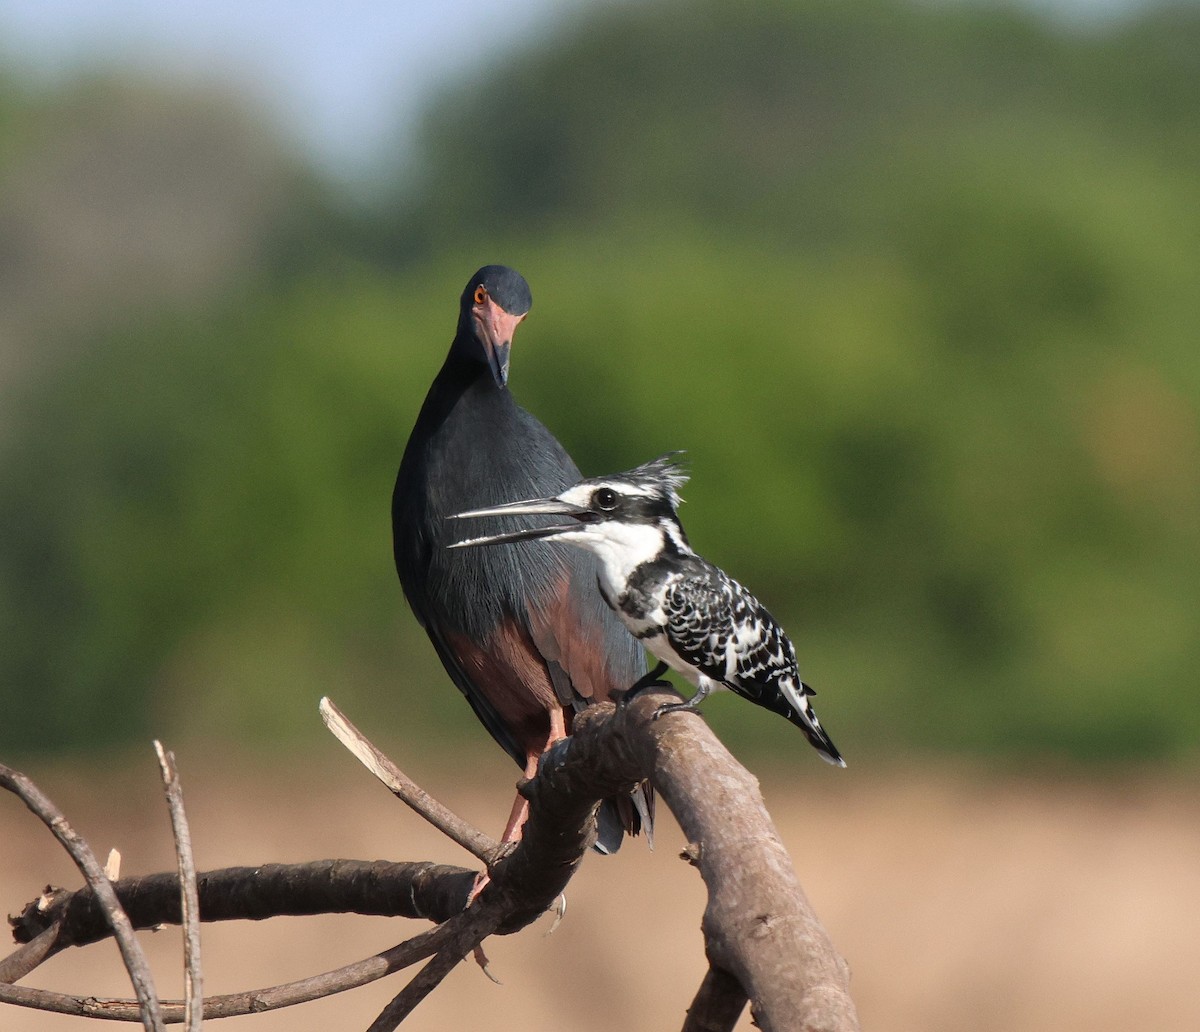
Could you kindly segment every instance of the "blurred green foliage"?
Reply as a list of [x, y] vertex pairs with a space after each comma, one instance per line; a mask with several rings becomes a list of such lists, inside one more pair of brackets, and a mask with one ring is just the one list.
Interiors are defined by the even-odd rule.
[[[897, 748], [1097, 759], [1196, 756], [1200, 719], [1191, 697], [1200, 660], [1200, 105], [1200, 14], [1193, 8], [1151, 10], [1126, 23], [1072, 32], [1007, 9], [812, 2], [745, 5], [657, 3], [604, 10], [455, 87], [429, 112], [419, 176], [370, 211], [348, 214], [312, 183], [281, 172], [255, 260], [217, 299], [192, 308], [151, 298], [75, 335], [85, 343], [10, 394], [0, 466], [0, 746], [7, 749], [111, 743], [171, 731], [287, 739], [310, 727], [319, 694], [371, 707], [381, 725], [477, 744], [472, 721], [405, 607], [391, 567], [387, 499], [409, 428], [452, 335], [458, 290], [477, 265], [505, 260], [531, 280], [536, 304], [515, 346], [512, 386], [591, 473], [628, 467], [667, 449], [687, 448], [694, 474], [683, 516], [695, 546], [753, 588], [791, 629], [826, 723], [851, 761]], [[717, 698], [707, 715], [737, 748], [797, 749], [791, 727]]]

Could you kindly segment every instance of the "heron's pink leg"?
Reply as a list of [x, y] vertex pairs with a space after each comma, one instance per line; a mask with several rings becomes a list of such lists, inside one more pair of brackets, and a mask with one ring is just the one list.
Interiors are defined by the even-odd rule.
[[[538, 764], [541, 754], [566, 736], [564, 711], [557, 707], [549, 713], [550, 723], [549, 733], [543, 748], [536, 753], [528, 752], [524, 773], [526, 780], [536, 776]], [[528, 801], [518, 792], [500, 841], [501, 845], [518, 842], [522, 835], [523, 826], [528, 817]], [[467, 906], [471, 904], [491, 879], [487, 871], [478, 874], [469, 896]]]

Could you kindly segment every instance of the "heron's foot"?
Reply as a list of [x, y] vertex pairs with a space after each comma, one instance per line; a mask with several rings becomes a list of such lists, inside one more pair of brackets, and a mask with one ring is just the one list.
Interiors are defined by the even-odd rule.
[[637, 681], [627, 690], [620, 694], [616, 701], [618, 710], [623, 709], [628, 706], [639, 693], [649, 688], [656, 687], [671, 687], [670, 683], [662, 679], [669, 669], [668, 663], [660, 661], [656, 666]]
[[485, 870], [480, 872], [475, 876], [475, 880], [467, 898], [466, 907], [470, 907], [482, 891], [491, 882], [489, 871]]

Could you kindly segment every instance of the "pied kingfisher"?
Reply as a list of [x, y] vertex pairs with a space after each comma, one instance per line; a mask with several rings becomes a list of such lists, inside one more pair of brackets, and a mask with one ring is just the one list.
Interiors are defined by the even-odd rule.
[[828, 763], [846, 765], [809, 703], [814, 691], [800, 679], [793, 644], [773, 617], [748, 590], [692, 550], [678, 518], [679, 490], [689, 478], [670, 453], [623, 473], [585, 479], [555, 497], [521, 501], [459, 513], [454, 518], [533, 514], [570, 516], [573, 523], [528, 528], [461, 541], [447, 547], [458, 548], [548, 538], [590, 550], [600, 558], [599, 588], [604, 600], [662, 665], [650, 677], [660, 676], [667, 666], [685, 675], [698, 689], [688, 702], [661, 707], [656, 716], [672, 710], [694, 711], [712, 690], [726, 688], [796, 724]]

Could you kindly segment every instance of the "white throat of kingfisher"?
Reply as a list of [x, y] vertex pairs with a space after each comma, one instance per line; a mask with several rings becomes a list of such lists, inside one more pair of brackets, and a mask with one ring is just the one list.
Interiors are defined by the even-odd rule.
[[560, 533], [549, 540], [560, 540], [586, 549], [597, 555], [601, 564], [605, 590], [613, 598], [624, 591], [632, 574], [638, 568], [667, 554], [685, 555], [692, 554], [675, 520], [661, 518], [654, 523], [626, 522], [618, 519], [602, 520]]

